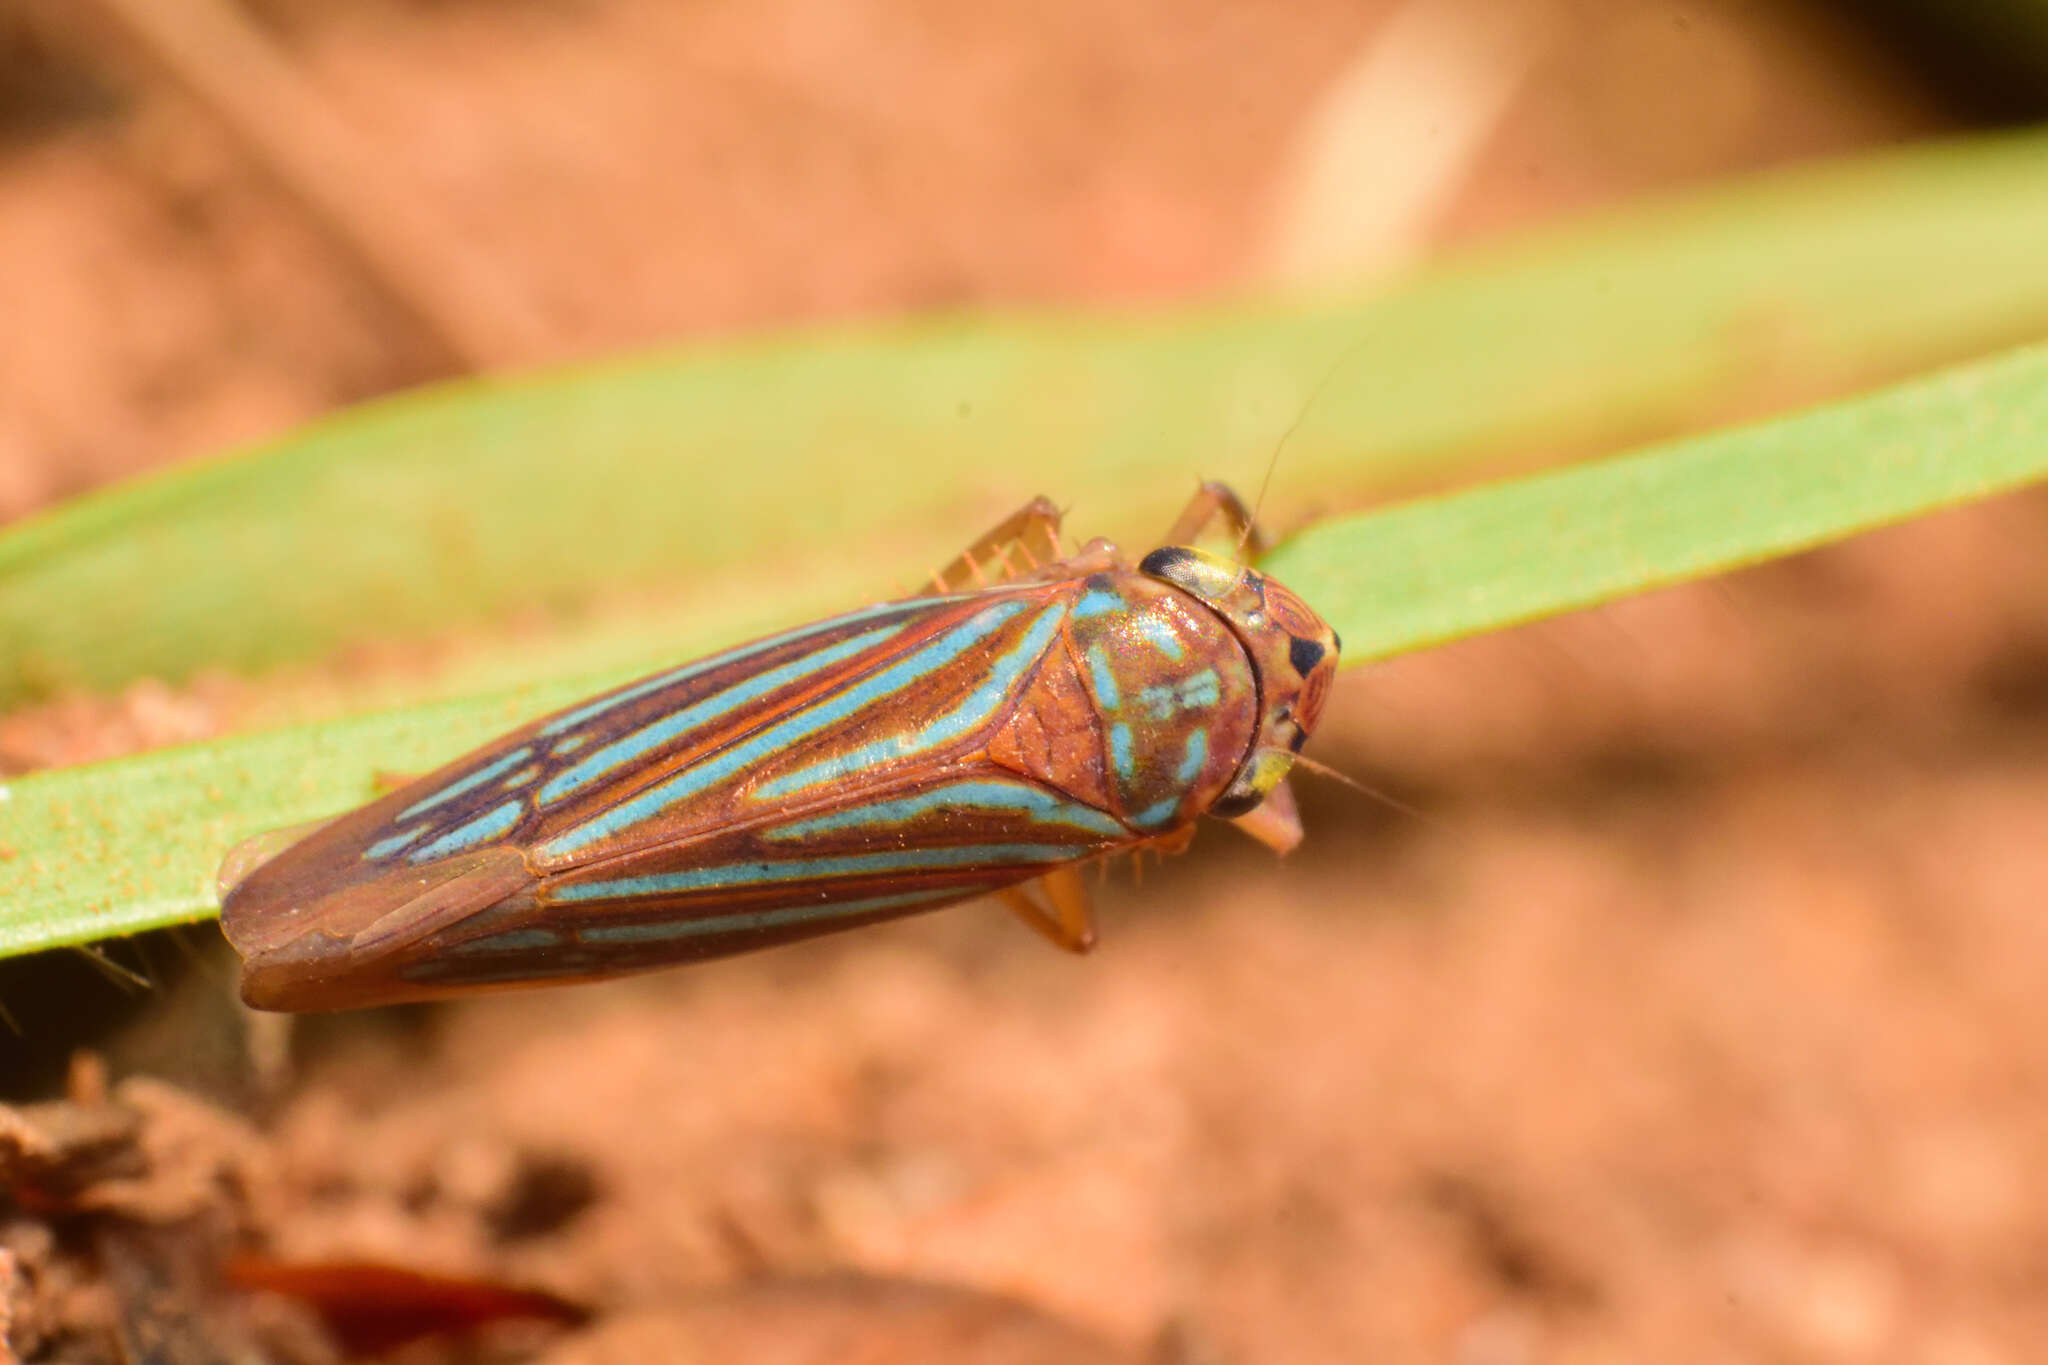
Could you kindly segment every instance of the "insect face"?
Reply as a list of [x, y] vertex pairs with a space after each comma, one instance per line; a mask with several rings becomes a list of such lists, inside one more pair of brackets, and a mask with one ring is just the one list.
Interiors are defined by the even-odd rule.
[[1285, 778], [1297, 754], [1320, 719], [1338, 665], [1339, 641], [1335, 631], [1294, 593], [1271, 578], [1219, 556], [1192, 547], [1168, 546], [1151, 552], [1140, 562], [1139, 571], [1169, 584], [1204, 602], [1228, 624], [1250, 657], [1260, 693], [1260, 722], [1249, 755], [1231, 786], [1209, 810], [1224, 817], [1244, 814], [1259, 805]]

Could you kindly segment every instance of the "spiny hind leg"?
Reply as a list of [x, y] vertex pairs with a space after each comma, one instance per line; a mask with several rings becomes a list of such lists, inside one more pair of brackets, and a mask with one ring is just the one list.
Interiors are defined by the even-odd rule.
[[1255, 521], [1251, 510], [1231, 486], [1219, 481], [1204, 481], [1161, 542], [1167, 545], [1193, 545], [1218, 519], [1223, 522], [1231, 536], [1240, 543], [1253, 559], [1261, 557], [1270, 546], [1269, 540]]
[[933, 593], [944, 593], [999, 583], [1065, 554], [1060, 543], [1061, 512], [1048, 498], [1042, 496], [1033, 499], [973, 542], [944, 569], [933, 574]]
[[[1015, 914], [1043, 936], [1064, 950], [1075, 953], [1085, 953], [1091, 949], [1096, 940], [1091, 897], [1078, 871], [1071, 868], [1060, 868], [1046, 874], [1035, 883], [1005, 888], [998, 894]], [[1041, 904], [1030, 892], [1031, 884], [1043, 887], [1050, 908]]]

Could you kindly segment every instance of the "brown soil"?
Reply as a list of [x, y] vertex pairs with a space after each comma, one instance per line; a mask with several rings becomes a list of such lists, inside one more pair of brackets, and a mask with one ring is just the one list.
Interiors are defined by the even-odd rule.
[[[647, 1361], [1875, 1361], [1983, 1365], [2048, 1358], [2048, 1030], [2037, 982], [2048, 945], [2048, 503], [2019, 497], [1710, 584], [1348, 675], [1318, 751], [1415, 809], [1404, 813], [1329, 784], [1305, 789], [1310, 844], [1280, 866], [1219, 826], [1187, 858], [1109, 879], [1098, 955], [1066, 960], [984, 906], [640, 982], [311, 1022], [291, 1038], [232, 1013], [217, 956], [117, 1012], [110, 988], [62, 986], [121, 1083], [75, 1067], [68, 1100], [0, 1113], [0, 1328], [23, 1359]], [[260, 11], [313, 79], [379, 139], [452, 224], [541, 301], [558, 355], [708, 330], [972, 300], [1145, 299], [1235, 287], [1258, 256], [1271, 171], [1317, 92], [1380, 20], [1376, 5], [803, 5], [271, 3]], [[268, 432], [428, 369], [418, 337], [204, 116], [150, 88], [125, 98], [74, 49], [13, 43], [0, 56], [37, 96], [0, 107], [0, 258], [45, 263], [10, 279], [0, 343], [0, 515], [14, 515], [126, 471]], [[1438, 237], [1504, 232], [1559, 210], [1941, 125], [1903, 72], [1850, 37], [1764, 4], [1580, 4], [1581, 37], [1547, 65], [1480, 160]], [[151, 689], [10, 718], [0, 733], [17, 765], [201, 734], [220, 721], [203, 696]]]

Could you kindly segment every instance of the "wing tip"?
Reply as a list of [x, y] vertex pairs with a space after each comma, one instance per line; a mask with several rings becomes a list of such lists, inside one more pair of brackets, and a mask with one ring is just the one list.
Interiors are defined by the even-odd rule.
[[241, 997], [252, 1008], [292, 1012], [323, 1011], [429, 998], [450, 992], [406, 979], [401, 972], [408, 961], [433, 952], [429, 942], [436, 934], [529, 888], [535, 879], [521, 851], [503, 846], [459, 855], [397, 874], [391, 872], [304, 899], [295, 890], [315, 878], [274, 877], [259, 887], [244, 880], [224, 901], [222, 929], [242, 960]]

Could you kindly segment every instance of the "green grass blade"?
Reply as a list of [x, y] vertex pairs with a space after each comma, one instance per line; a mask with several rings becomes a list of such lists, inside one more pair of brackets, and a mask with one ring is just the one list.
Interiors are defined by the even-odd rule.
[[[1338, 626], [1354, 663], [1754, 562], [2048, 476], [2048, 348], [2031, 348], [1876, 395], [1774, 422], [1685, 441], [1614, 461], [1501, 484], [1320, 525], [1279, 550], [1270, 566]], [[252, 736], [22, 779], [0, 789], [0, 954], [52, 947], [202, 917], [214, 908], [211, 879], [225, 848], [242, 835], [319, 816], [365, 799], [374, 770], [421, 770], [609, 679], [592, 679]]]
[[[1272, 500], [1280, 521], [1465, 457], [1525, 457], [1534, 449], [1602, 450], [1702, 420], [1883, 378], [2048, 333], [2048, 133], [1900, 152], [1792, 173], [1559, 231], [1446, 266], [1373, 299], [1230, 305], [1137, 319], [1007, 318], [944, 321], [752, 340], [515, 380], [458, 384], [365, 407], [259, 451], [110, 490], [0, 535], [0, 704], [211, 667], [247, 670], [532, 608], [562, 608], [633, 587], [696, 585], [732, 622], [782, 619], [817, 609], [843, 584], [882, 587], [940, 559], [976, 526], [1039, 490], [1077, 508], [1076, 525], [1134, 540], [1158, 524], [1199, 474], [1257, 483], [1280, 432], [1301, 417]], [[557, 642], [496, 676], [541, 677], [614, 657]], [[1340, 356], [1342, 368], [1304, 414], [1311, 390]]]
[[1700, 437], [1646, 453], [1319, 525], [1279, 548], [1267, 566], [1332, 617], [1352, 662], [1409, 651], [1769, 559], [2048, 477], [2048, 346], [2038, 346], [1876, 395], [1790, 419]]

